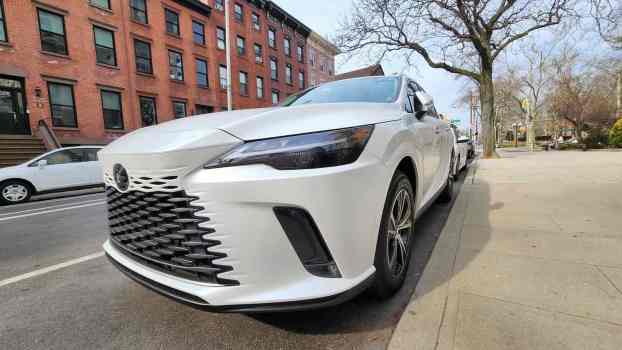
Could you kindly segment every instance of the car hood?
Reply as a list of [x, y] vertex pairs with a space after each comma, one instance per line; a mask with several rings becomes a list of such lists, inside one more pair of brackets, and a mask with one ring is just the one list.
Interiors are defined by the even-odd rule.
[[241, 110], [237, 111], [216, 113], [179, 119], [154, 126], [139, 129], [116, 140], [102, 150], [99, 154], [105, 168], [109, 170], [117, 163], [132, 164], [136, 166], [139, 162], [141, 168], [183, 168], [195, 166], [219, 155], [245, 141], [343, 128], [384, 122], [399, 119], [401, 112], [398, 104], [352, 103], [337, 103], [333, 104], [323, 104]]
[[17, 176], [17, 175], [21, 174], [20, 169], [24, 168], [23, 167], [22, 165], [18, 165], [16, 166], [12, 166], [1, 168], [0, 169], [0, 180], [1, 180]]

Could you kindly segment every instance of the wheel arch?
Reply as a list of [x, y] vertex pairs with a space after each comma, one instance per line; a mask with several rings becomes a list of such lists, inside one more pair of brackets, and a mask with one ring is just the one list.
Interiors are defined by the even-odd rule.
[[419, 179], [416, 164], [413, 159], [409, 156], [405, 156], [398, 164], [395, 171], [400, 171], [404, 173], [408, 178], [412, 184], [414, 193], [416, 194], [419, 187], [418, 184]]
[[8, 179], [1, 180], [0, 183], [0, 187], [5, 183], [11, 181], [16, 181], [21, 182], [27, 185], [30, 189], [32, 193], [30, 194], [32, 195], [36, 194], [38, 192], [36, 187], [35, 187], [33, 183], [25, 179], [21, 178], [6, 178]]

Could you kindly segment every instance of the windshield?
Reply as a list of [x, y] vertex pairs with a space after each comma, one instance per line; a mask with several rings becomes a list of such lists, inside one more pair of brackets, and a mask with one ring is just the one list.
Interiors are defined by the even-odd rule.
[[353, 79], [333, 82], [311, 88], [289, 97], [281, 106], [293, 106], [305, 104], [316, 104], [331, 103], [354, 102], [383, 103], [391, 103], [396, 101], [399, 95], [401, 83], [401, 77], [384, 77], [382, 78], [375, 77], [371, 78]]

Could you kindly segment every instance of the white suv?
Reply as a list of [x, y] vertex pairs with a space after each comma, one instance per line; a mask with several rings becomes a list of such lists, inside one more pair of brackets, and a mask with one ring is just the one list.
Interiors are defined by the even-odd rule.
[[400, 288], [407, 272], [415, 229], [415, 220], [437, 197], [448, 202], [452, 192], [452, 155], [453, 135], [448, 124], [438, 120], [431, 98], [413, 81], [405, 76], [352, 79], [329, 83], [303, 91], [276, 108], [243, 110], [192, 117], [138, 130], [112, 143], [100, 153], [106, 181], [111, 235], [104, 248], [112, 262], [122, 271], [140, 283], [163, 294], [193, 306], [215, 311], [257, 311], [292, 310], [332, 305], [348, 299], [369, 286], [380, 297], [388, 297]]

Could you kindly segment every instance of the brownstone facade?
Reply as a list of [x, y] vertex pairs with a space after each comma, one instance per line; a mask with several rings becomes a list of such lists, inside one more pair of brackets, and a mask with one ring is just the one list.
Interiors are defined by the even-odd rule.
[[309, 77], [309, 84], [312, 86], [318, 85], [332, 80], [335, 74], [335, 56], [339, 54], [340, 52], [338, 48], [315, 32], [312, 32], [308, 38], [307, 42], [308, 52], [307, 69]]
[[[0, 0], [2, 7], [0, 45], [0, 98], [5, 90], [18, 92], [4, 95], [17, 99], [16, 109], [24, 114], [25, 126], [0, 124], [0, 133], [35, 133], [39, 120], [45, 120], [64, 144], [106, 143], [134, 129], [180, 117], [226, 109], [226, 80], [221, 82], [220, 71], [227, 63], [220, 39], [225, 28], [224, 11], [218, 0]], [[270, 106], [276, 98], [280, 101], [308, 85], [306, 48], [309, 29], [271, 1], [255, 0], [230, 0], [233, 108], [237, 109]], [[263, 91], [258, 92], [258, 78], [263, 80]], [[256, 57], [255, 45], [261, 46], [261, 55]], [[276, 77], [272, 73], [272, 60], [276, 63]]]

